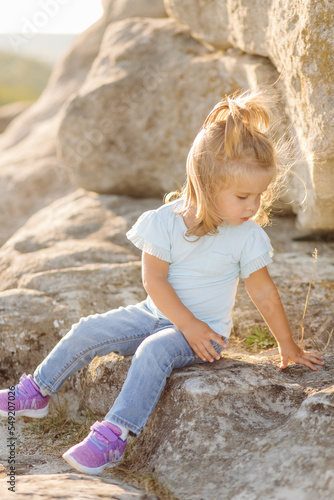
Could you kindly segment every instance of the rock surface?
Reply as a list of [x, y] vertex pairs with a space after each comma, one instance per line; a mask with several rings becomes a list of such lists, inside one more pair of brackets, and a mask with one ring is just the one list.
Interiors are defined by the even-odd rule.
[[[301, 182], [292, 177], [289, 196], [302, 227], [319, 230], [333, 230], [333, 203], [330, 187], [333, 183], [331, 106], [333, 81], [325, 75], [331, 74], [332, 46], [331, 2], [315, 3], [310, 1], [278, 4], [278, 0], [254, 3], [247, 0], [236, 3], [217, 0], [194, 5], [186, 0], [165, 1], [168, 12], [181, 27], [172, 29], [173, 21], [158, 19], [165, 14], [162, 2], [105, 2], [105, 14], [98, 22], [78, 37], [69, 53], [55, 69], [45, 90], [39, 100], [10, 124], [0, 139], [1, 160], [0, 165], [0, 212], [5, 213], [0, 230], [1, 244], [36, 211], [71, 190], [72, 167], [80, 166], [73, 174], [79, 185], [101, 191], [148, 196], [145, 183], [148, 177], [152, 188], [149, 195], [160, 196], [183, 181], [184, 162], [190, 145], [209, 108], [226, 92], [274, 81], [280, 75], [287, 101], [286, 111], [292, 123], [291, 131], [305, 159], [294, 166], [306, 185], [307, 196], [304, 204], [305, 188]], [[68, 123], [74, 122], [81, 131], [81, 110], [83, 114], [84, 137], [61, 138], [63, 162], [56, 158], [56, 135], [65, 113], [64, 132]], [[131, 15], [152, 17], [146, 21], [125, 21], [124, 32], [117, 36], [112, 22]], [[123, 173], [124, 165], [137, 174], [136, 182], [126, 184]], [[225, 54], [215, 49], [239, 48], [252, 56], [233, 50]], [[137, 35], [136, 43], [131, 44], [132, 29]], [[142, 70], [135, 76], [129, 65]], [[113, 32], [118, 42], [113, 48]], [[69, 101], [73, 101], [70, 111], [66, 111]], [[117, 106], [110, 110], [110, 103], [116, 102]], [[63, 151], [65, 145], [75, 151]], [[190, 35], [203, 43], [198, 44]], [[91, 112], [92, 119], [84, 114]]]
[[104, 9], [104, 14], [107, 19], [112, 22], [127, 18], [136, 17], [141, 17], [162, 18], [167, 16], [163, 0], [142, 0], [138, 1], [128, 0], [102, 0], [102, 4]]
[[[309, 500], [318, 494], [326, 500], [331, 500], [334, 490], [333, 455], [331, 446], [334, 430], [332, 423], [334, 413], [333, 354], [327, 353], [327, 366], [315, 373], [301, 366], [291, 366], [282, 373], [277, 367], [277, 351], [255, 355], [251, 355], [231, 350], [225, 353], [220, 361], [210, 365], [203, 365], [176, 371], [171, 376], [160, 401], [141, 437], [134, 446], [133, 453], [137, 457], [149, 459], [152, 466], [159, 471], [159, 478], [168, 485], [180, 500], [238, 500], [243, 498], [261, 500]], [[121, 383], [130, 360], [113, 360], [110, 355], [91, 365], [82, 386], [86, 392], [80, 396], [96, 412], [103, 415], [106, 395], [111, 399]], [[40, 461], [52, 464], [45, 451], [40, 457]], [[113, 478], [113, 471], [104, 471], [104, 477]]]
[[[292, 367], [282, 373], [268, 360], [246, 358], [239, 360], [230, 356], [211, 367], [190, 368], [183, 372], [175, 374], [151, 422], [149, 431], [156, 436], [153, 461], [162, 479], [166, 480], [177, 496], [185, 500], [237, 500], [244, 498], [248, 500], [275, 500], [310, 499], [318, 496], [330, 500], [334, 494], [333, 450], [330, 444], [334, 437], [333, 419], [334, 413], [334, 386], [330, 386], [334, 372], [331, 367], [314, 375], [299, 367]], [[332, 355], [328, 361], [334, 360]]]
[[145, 298], [141, 280], [140, 263], [138, 259], [138, 252], [126, 238], [125, 233], [143, 211], [159, 206], [158, 200], [136, 200], [114, 196], [100, 196], [80, 190], [55, 202], [34, 215], [0, 250], [0, 337], [2, 357], [1, 369], [12, 377], [19, 377], [22, 371], [31, 371], [80, 317], [99, 312], [104, 312], [128, 303], [135, 303]]
[[[75, 474], [67, 474], [49, 475], [42, 475], [16, 476], [15, 499], [20, 500], [24, 500], [28, 497], [32, 500], [44, 500], [64, 498], [64, 491], [66, 491], [66, 498], [80, 500], [94, 500], [98, 499], [113, 500], [153, 500], [158, 498], [155, 495], [149, 494], [115, 480], [111, 480], [104, 478], [91, 477], [87, 475]], [[14, 493], [8, 492], [5, 478], [0, 480], [0, 491], [4, 499], [9, 498]]]
[[334, 4], [328, 0], [323, 2], [278, 0], [264, 0], [255, 2], [251, 0], [215, 0], [208, 2], [198, 2], [195, 7], [191, 0], [165, 0], [167, 12], [184, 27], [188, 26], [194, 37], [217, 48], [237, 47], [246, 53], [267, 56], [277, 69], [285, 88], [287, 103], [287, 113], [291, 120], [293, 129], [305, 160], [294, 167], [306, 184], [307, 198], [304, 202], [305, 190], [299, 180], [294, 181], [291, 196], [300, 226], [306, 229], [327, 230], [334, 230], [334, 205], [331, 187], [334, 183], [333, 152], [333, 87], [332, 68], [334, 60], [333, 29]]
[[225, 54], [209, 51], [170, 20], [134, 19], [111, 24], [105, 32], [100, 51], [83, 86], [68, 106], [59, 130], [59, 153], [62, 162], [71, 168], [77, 184], [86, 189], [104, 193], [113, 193], [144, 197], [161, 196], [183, 184], [185, 180], [185, 165], [189, 148], [210, 109], [224, 94], [261, 83], [273, 83], [277, 78], [277, 74], [271, 64], [264, 58], [246, 55]]

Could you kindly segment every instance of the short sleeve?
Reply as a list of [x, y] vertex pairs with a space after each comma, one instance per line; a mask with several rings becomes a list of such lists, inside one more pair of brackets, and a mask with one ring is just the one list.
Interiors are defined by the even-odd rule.
[[245, 279], [249, 277], [253, 273], [271, 263], [274, 252], [268, 236], [260, 226], [255, 226], [247, 237], [241, 254], [240, 261], [241, 277]]
[[170, 236], [167, 227], [167, 222], [166, 218], [161, 210], [152, 210], [142, 214], [134, 225], [126, 234], [127, 238], [138, 248], [143, 251], [160, 259], [171, 263], [171, 251]]

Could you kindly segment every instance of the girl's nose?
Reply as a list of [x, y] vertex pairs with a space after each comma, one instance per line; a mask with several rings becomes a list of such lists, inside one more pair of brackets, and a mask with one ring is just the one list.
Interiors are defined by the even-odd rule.
[[248, 210], [253, 213], [257, 212], [257, 211], [259, 207], [259, 201], [256, 199], [252, 199], [254, 200], [250, 200], [249, 199]]

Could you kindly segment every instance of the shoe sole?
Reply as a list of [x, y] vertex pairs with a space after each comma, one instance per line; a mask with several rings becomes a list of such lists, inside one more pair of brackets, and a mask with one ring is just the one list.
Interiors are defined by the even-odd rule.
[[41, 418], [45, 417], [48, 413], [48, 404], [46, 407], [39, 409], [30, 409], [16, 410], [12, 412], [5, 411], [0, 409], [0, 416], [3, 417], [8, 418], [9, 413], [16, 417], [23, 416], [25, 416], [33, 418]]
[[66, 452], [62, 455], [62, 456], [67, 463], [74, 468], [80, 472], [82, 472], [91, 475], [97, 475], [101, 473], [107, 468], [112, 468], [118, 465], [123, 460], [121, 459], [115, 462], [109, 462], [106, 464], [97, 468], [90, 468], [78, 463], [71, 455]]

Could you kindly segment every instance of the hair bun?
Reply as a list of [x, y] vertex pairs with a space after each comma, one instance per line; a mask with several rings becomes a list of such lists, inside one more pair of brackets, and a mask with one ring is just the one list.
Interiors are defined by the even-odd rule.
[[268, 128], [269, 124], [268, 98], [262, 92], [245, 92], [244, 94], [236, 93], [223, 99], [217, 103], [207, 117], [204, 123], [204, 128], [205, 128], [216, 122], [227, 121], [230, 116], [232, 117], [237, 124], [241, 122], [245, 125], [257, 130], [263, 132]]
[[225, 151], [227, 156], [231, 157], [236, 154], [239, 149], [239, 142], [245, 140], [245, 135], [249, 134], [255, 139], [259, 133], [264, 133], [269, 126], [270, 119], [267, 104], [268, 99], [260, 92], [246, 92], [241, 94], [237, 93], [223, 99], [214, 107], [207, 117], [202, 128], [206, 129], [216, 124], [221, 123], [225, 123]]

